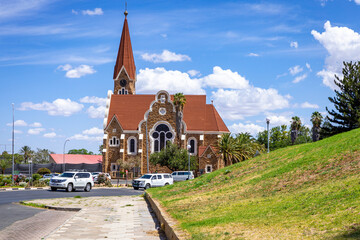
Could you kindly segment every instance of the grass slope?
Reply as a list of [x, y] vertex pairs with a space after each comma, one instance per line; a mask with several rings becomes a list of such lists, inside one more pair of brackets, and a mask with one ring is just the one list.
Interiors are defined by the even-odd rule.
[[161, 188], [149, 189], [149, 193], [160, 202], [175, 219], [180, 223], [180, 227], [190, 233], [193, 239], [360, 239], [360, 129], [358, 129], [316, 142], [288, 147], [239, 163], [200, 177], [192, 181], [177, 183], [173, 185]]

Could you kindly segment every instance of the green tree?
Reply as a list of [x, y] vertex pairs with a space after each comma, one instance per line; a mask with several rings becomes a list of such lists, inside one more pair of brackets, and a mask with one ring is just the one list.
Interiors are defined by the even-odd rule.
[[34, 154], [34, 158], [33, 156], [34, 162], [35, 163], [41, 163], [39, 164], [49, 163], [50, 155], [50, 154], [54, 154], [55, 153], [47, 149], [39, 149], [39, 147], [35, 153]]
[[222, 156], [225, 166], [231, 165], [234, 162], [236, 162], [242, 158], [236, 148], [236, 142], [234, 138], [232, 137], [230, 133], [227, 133], [222, 135], [218, 142], [217, 147], [219, 151], [219, 152]]
[[24, 162], [25, 164], [33, 157], [34, 153], [33, 149], [32, 151], [31, 148], [28, 146], [23, 146], [20, 150], [20, 154], [24, 155], [23, 156]]
[[233, 163], [235, 160], [235, 162], [244, 161], [253, 157], [258, 153], [261, 153], [265, 151], [264, 145], [258, 143], [250, 134], [251, 133], [240, 133], [236, 135], [235, 142], [235, 148], [238, 153], [237, 156], [240, 158], [237, 158], [233, 159]]
[[313, 125], [312, 130], [312, 139], [314, 142], [319, 140], [320, 138], [320, 133], [322, 120], [323, 118], [321, 114], [317, 111], [316, 111], [312, 113], [311, 117], [311, 121]]
[[101, 145], [99, 145], [99, 154], [102, 155], [103, 153], [103, 144]]
[[4, 174], [5, 170], [10, 167], [11, 167], [12, 164], [10, 160], [9, 162], [9, 160], [4, 158], [0, 158], [0, 165], [1, 173]]
[[[280, 125], [282, 126], [278, 126], [271, 128], [270, 133], [270, 150], [273, 150], [291, 145], [291, 141], [290, 139], [289, 132], [287, 129], [287, 125]], [[263, 131], [258, 133], [256, 141], [263, 145], [267, 148], [267, 140], [268, 142], [267, 135], [267, 129]]]
[[179, 145], [180, 148], [181, 146], [181, 138], [182, 128], [183, 110], [186, 103], [186, 99], [183, 93], [177, 93], [175, 94], [174, 95], [174, 99], [173, 104], [174, 102], [176, 113], [176, 130], [177, 142]]
[[300, 118], [298, 116], [294, 116], [293, 118], [292, 116], [291, 127], [291, 138], [292, 144], [295, 144], [296, 139], [297, 139], [300, 128], [302, 124]]
[[81, 149], [72, 149], [68, 151], [68, 154], [74, 154], [89, 155], [94, 155], [94, 153], [83, 148]]
[[[168, 167], [171, 171], [188, 170], [188, 153], [186, 149], [181, 149], [175, 144], [170, 143], [172, 142], [168, 142], [165, 149], [164, 147], [160, 152], [156, 152], [151, 154], [149, 159], [152, 164], [155, 165], [159, 164], [160, 166], [164, 166]], [[192, 156], [190, 158], [190, 169], [192, 170], [196, 170], [197, 168], [197, 161], [196, 157]]]
[[360, 127], [360, 61], [356, 63], [348, 62], [343, 62], [344, 66], [342, 71], [343, 75], [342, 79], [335, 75], [335, 79], [334, 82], [338, 88], [334, 90], [335, 92], [335, 97], [329, 97], [330, 102], [333, 103], [336, 110], [329, 110], [326, 106], [326, 110], [328, 111], [329, 116], [327, 117], [331, 124], [332, 128], [333, 134], [351, 130]]

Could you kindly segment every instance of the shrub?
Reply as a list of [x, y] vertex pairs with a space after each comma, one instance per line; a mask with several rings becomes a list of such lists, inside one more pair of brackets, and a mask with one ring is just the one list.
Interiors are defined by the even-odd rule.
[[35, 174], [33, 174], [32, 177], [33, 181], [35, 182], [35, 181], [40, 179], [41, 177], [41, 175], [37, 173]]
[[27, 185], [27, 183], [25, 182], [21, 182], [20, 181], [19, 186], [24, 187], [28, 186]]
[[[19, 175], [16, 179], [15, 181], [16, 183], [25, 182], [26, 180], [26, 179], [25, 175]], [[10, 179], [11, 181], [11, 178]]]
[[47, 185], [49, 185], [50, 179], [39, 179], [39, 181], [46, 184]]
[[48, 174], [52, 173], [51, 172], [48, 168], [42, 168], [38, 169], [37, 173], [41, 175]]
[[99, 184], [106, 183], [107, 178], [105, 174], [99, 174], [97, 178], [98, 185]]
[[33, 185], [35, 187], [46, 187], [47, 186], [45, 182], [44, 181], [34, 180]]
[[105, 185], [106, 186], [108, 187], [112, 187], [112, 184], [110, 180], [106, 178]]

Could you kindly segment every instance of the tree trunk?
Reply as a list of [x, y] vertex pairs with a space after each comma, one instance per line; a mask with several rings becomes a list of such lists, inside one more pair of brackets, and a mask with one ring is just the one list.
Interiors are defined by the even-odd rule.
[[312, 132], [312, 136], [313, 142], [315, 142], [319, 140], [320, 138], [320, 128], [318, 127], [313, 127]]
[[292, 144], [293, 146], [297, 138], [298, 134], [297, 130], [292, 130], [291, 133], [291, 138]]
[[182, 110], [181, 112], [177, 107], [176, 112], [176, 131], [177, 143], [180, 149], [181, 147], [181, 141], [182, 127], [182, 123], [181, 125], [183, 116]]

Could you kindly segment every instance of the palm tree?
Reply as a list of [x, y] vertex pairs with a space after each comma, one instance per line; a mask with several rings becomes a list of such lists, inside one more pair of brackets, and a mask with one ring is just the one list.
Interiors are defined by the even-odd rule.
[[313, 125], [312, 132], [312, 138], [314, 142], [319, 140], [320, 138], [320, 132], [321, 128], [320, 128], [322, 121], [323, 118], [321, 114], [317, 111], [316, 111], [312, 113], [311, 117], [311, 121]]
[[7, 159], [1, 159], [0, 161], [0, 165], [1, 173], [4, 174], [5, 170], [12, 165], [11, 164]]
[[176, 112], [176, 129], [177, 141], [180, 148], [181, 146], [181, 138], [182, 128], [183, 110], [186, 103], [186, 99], [183, 93], [177, 93], [175, 94], [174, 95], [174, 100], [173, 102], [175, 106]]
[[20, 150], [20, 154], [22, 154], [24, 159], [25, 164], [26, 164], [28, 160], [32, 157], [33, 153], [34, 153], [29, 146], [23, 146]]
[[292, 144], [294, 144], [296, 140], [296, 139], [298, 136], [298, 131], [299, 131], [302, 124], [302, 123], [299, 117], [298, 116], [294, 116], [293, 118], [292, 116], [291, 127], [291, 138]]
[[237, 150], [236, 145], [237, 145], [235, 140], [231, 135], [230, 133], [225, 133], [227, 134], [223, 134], [219, 140], [217, 146], [219, 153], [223, 155], [222, 156], [225, 166], [227, 166], [231, 164], [235, 161], [237, 161], [241, 159], [241, 158], [238, 151]]
[[253, 157], [258, 153], [266, 151], [264, 145], [259, 144], [250, 134], [250, 133], [245, 132], [247, 133], [241, 133], [237, 134], [235, 139], [236, 145], [236, 149], [238, 152], [240, 158], [239, 161], [244, 161]]

